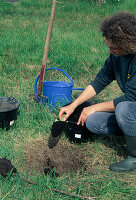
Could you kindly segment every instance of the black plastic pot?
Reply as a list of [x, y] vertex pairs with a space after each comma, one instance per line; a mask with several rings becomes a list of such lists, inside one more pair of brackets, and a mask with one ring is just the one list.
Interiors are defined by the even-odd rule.
[[84, 103], [78, 106], [72, 114], [71, 114], [66, 123], [66, 135], [69, 139], [71, 142], [78, 143], [85, 142], [89, 139], [90, 133], [86, 127], [86, 125], [82, 126], [81, 124], [79, 125], [77, 125], [77, 122], [81, 113], [83, 109], [84, 108], [91, 105], [91, 103], [89, 102], [84, 102]]
[[0, 127], [2, 128], [6, 128], [4, 127], [8, 128], [15, 122], [13, 121], [17, 119], [17, 111], [20, 105], [20, 102], [13, 97], [0, 97]]
[[71, 142], [77, 143], [86, 142], [89, 138], [88, 130], [87, 129], [85, 125], [84, 126], [80, 125], [77, 125], [77, 122], [72, 122], [68, 121], [66, 127], [66, 135], [69, 139]]

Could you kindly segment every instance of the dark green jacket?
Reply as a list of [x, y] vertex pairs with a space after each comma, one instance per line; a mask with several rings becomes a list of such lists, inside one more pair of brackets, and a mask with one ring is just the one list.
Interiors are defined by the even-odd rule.
[[116, 57], [112, 54], [110, 54], [103, 67], [96, 76], [96, 78], [90, 83], [96, 92], [97, 95], [100, 92], [109, 84], [114, 80], [116, 80], [120, 88], [124, 94], [121, 96], [113, 100], [115, 108], [119, 102], [126, 101], [131, 101], [136, 102], [136, 55], [132, 55], [132, 54], [126, 56], [122, 56]]

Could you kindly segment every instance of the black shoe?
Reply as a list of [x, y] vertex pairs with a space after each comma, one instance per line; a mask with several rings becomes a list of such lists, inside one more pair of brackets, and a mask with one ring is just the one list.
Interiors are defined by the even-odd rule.
[[135, 169], [136, 169], [136, 136], [131, 136], [125, 135], [125, 138], [129, 153], [129, 156], [125, 159], [124, 160], [111, 165], [110, 165], [109, 169], [110, 167], [110, 170], [118, 172], [122, 172], [131, 171]]

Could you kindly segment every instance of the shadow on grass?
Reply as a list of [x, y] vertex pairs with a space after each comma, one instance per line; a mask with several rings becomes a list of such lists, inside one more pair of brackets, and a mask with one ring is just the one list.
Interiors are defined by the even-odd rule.
[[126, 146], [125, 144], [125, 140], [123, 135], [118, 135], [114, 134], [112, 135], [94, 135], [93, 138], [94, 136], [94, 141], [97, 142], [99, 142], [103, 144], [107, 147], [116, 151], [117, 156], [122, 157], [122, 156], [124, 157], [128, 155], [128, 151]]

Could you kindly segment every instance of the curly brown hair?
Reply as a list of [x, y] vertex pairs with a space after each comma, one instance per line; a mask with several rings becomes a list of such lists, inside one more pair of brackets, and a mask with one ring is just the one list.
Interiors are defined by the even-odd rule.
[[114, 15], [110, 18], [105, 19], [101, 24], [101, 28], [102, 36], [106, 38], [108, 40], [110, 40], [121, 49], [124, 50], [125, 54], [127, 54], [131, 53], [136, 54], [136, 18], [133, 14], [126, 12], [122, 12]]

